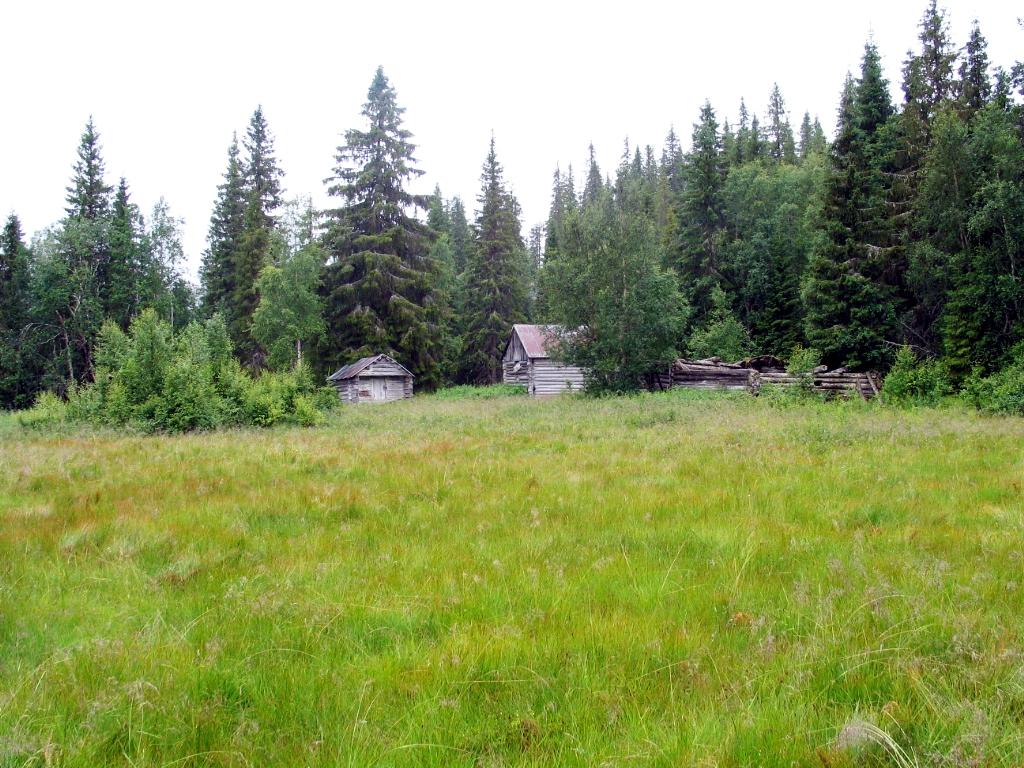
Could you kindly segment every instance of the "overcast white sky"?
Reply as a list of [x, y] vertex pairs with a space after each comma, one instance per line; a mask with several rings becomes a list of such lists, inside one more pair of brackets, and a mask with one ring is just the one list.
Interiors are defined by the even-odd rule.
[[[721, 117], [735, 118], [741, 95], [761, 115], [773, 82], [779, 83], [795, 126], [807, 109], [831, 132], [843, 74], [858, 67], [864, 42], [872, 31], [897, 96], [901, 61], [913, 46], [926, 0], [866, 0], [842, 4], [819, 0], [690, 3], [428, 2], [347, 3], [281, 2], [56, 2], [13, 0], [3, 10], [0, 81], [5, 107], [0, 126], [0, 216], [15, 210], [29, 234], [59, 219], [79, 137], [90, 113], [100, 132], [110, 184], [123, 174], [144, 212], [163, 194], [175, 214], [184, 218], [188, 272], [194, 277], [232, 131], [242, 133], [255, 106], [261, 103], [274, 134], [288, 196], [310, 195], [319, 203], [342, 131], [361, 124], [359, 113], [376, 66], [381, 63], [399, 94], [424, 172], [417, 191], [429, 192], [437, 182], [446, 196], [459, 194], [474, 211], [480, 170], [492, 129], [507, 178], [523, 206], [525, 228], [545, 220], [555, 163], [583, 168], [588, 143], [593, 140], [604, 171], [615, 168], [624, 139], [660, 148], [672, 123], [686, 144], [702, 101], [709, 97]], [[972, 19], [979, 18], [993, 63], [1008, 67], [1024, 54], [1024, 35], [1016, 20], [1024, 11], [1008, 0], [946, 0], [955, 41], [964, 43]]]

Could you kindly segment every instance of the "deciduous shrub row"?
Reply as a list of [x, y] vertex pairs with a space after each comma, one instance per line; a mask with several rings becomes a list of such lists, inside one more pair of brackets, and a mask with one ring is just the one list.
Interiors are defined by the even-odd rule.
[[[884, 381], [883, 396], [887, 403], [899, 405], [936, 405], [955, 391], [948, 367], [940, 360], [919, 360], [910, 348], [904, 347], [898, 351], [895, 362]], [[976, 371], [964, 381], [959, 396], [967, 403], [985, 412], [1024, 416], [1024, 344], [1016, 346], [1010, 354], [1010, 364], [987, 377]]]
[[234, 358], [226, 324], [218, 315], [202, 324], [192, 323], [175, 336], [168, 324], [160, 320], [154, 311], [146, 311], [134, 320], [127, 334], [111, 322], [103, 325], [95, 352], [96, 376], [92, 383], [72, 389], [66, 402], [45, 394], [37, 401], [36, 407], [22, 417], [25, 424], [46, 423], [63, 420], [114, 426], [128, 426], [148, 431], [181, 432], [229, 426], [268, 426], [280, 423], [314, 425], [322, 421], [324, 413], [338, 402], [334, 390], [316, 385], [309, 369], [301, 366], [287, 372], [265, 372], [255, 377], [243, 370]]

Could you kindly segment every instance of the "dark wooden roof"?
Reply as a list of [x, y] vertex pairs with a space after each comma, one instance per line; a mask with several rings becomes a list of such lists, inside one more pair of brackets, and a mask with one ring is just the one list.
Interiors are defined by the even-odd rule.
[[328, 377], [327, 381], [337, 381], [354, 378], [362, 373], [379, 361], [385, 360], [401, 368], [409, 377], [414, 378], [412, 373], [393, 358], [385, 354], [365, 357], [342, 367]]

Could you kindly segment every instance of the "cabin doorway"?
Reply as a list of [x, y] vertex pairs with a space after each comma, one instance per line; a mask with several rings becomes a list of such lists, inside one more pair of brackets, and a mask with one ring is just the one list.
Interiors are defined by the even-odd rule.
[[369, 380], [371, 385], [370, 392], [371, 394], [370, 399], [374, 402], [383, 402], [387, 400], [388, 388], [386, 378], [373, 378]]

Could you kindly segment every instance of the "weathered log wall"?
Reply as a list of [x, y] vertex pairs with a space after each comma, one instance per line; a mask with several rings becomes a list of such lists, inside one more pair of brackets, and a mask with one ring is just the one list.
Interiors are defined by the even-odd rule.
[[769, 369], [757, 370], [742, 363], [728, 364], [714, 359], [697, 361], [681, 359], [675, 362], [668, 373], [657, 377], [656, 383], [659, 388], [680, 387], [702, 389], [719, 389], [745, 391], [758, 395], [764, 383], [779, 386], [802, 386], [809, 377], [813, 391], [831, 395], [856, 393], [868, 400], [877, 395], [880, 388], [880, 382], [875, 374], [849, 372], [842, 368], [831, 371], [821, 367], [804, 377], [788, 373], [780, 369]]

